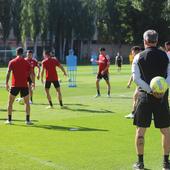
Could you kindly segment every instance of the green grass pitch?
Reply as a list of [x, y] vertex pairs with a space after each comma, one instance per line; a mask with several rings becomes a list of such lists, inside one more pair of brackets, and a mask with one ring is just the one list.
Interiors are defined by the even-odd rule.
[[[67, 80], [59, 70], [59, 74], [62, 81], [61, 86], [63, 97], [63, 102], [68, 109], [60, 109], [54, 88], [50, 88], [54, 105], [54, 109], [49, 110], [45, 108], [48, 104], [41, 81], [36, 81], [36, 88], [34, 92], [34, 103], [31, 107], [31, 118], [34, 124], [33, 126], [25, 126], [25, 119], [24, 106], [15, 102], [13, 115], [14, 121], [14, 125], [4, 125], [7, 113], [6, 108], [8, 97], [8, 93], [4, 87], [6, 69], [1, 67], [0, 78], [0, 164], [0, 170], [132, 170], [132, 164], [136, 161], [136, 157], [134, 145], [135, 128], [132, 124], [132, 120], [125, 119], [124, 116], [131, 112], [132, 104], [132, 97], [135, 85], [128, 89], [126, 87], [130, 74], [130, 65], [124, 65], [120, 73], [117, 72], [115, 66], [110, 66], [111, 98], [106, 98], [107, 89], [103, 79], [100, 84], [101, 88], [101, 98], [93, 98], [96, 93], [95, 84], [95, 79], [96, 75], [92, 74], [92, 70], [91, 66], [79, 66], [77, 77], [77, 88], [67, 88]], [[160, 170], [162, 161], [161, 137], [159, 131], [152, 126], [146, 133], [145, 148], [145, 165], [147, 169], [154, 170]]]

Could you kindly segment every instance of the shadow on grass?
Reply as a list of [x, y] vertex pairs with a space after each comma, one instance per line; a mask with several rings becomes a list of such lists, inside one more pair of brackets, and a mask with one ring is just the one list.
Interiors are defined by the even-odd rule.
[[150, 170], [152, 169], [144, 168], [144, 170]]
[[[49, 125], [32, 125], [29, 127], [39, 128], [51, 130], [64, 131], [87, 131], [85, 132], [92, 131], [101, 131], [105, 132], [109, 130], [102, 129], [92, 128], [90, 128], [77, 126], [75, 127], [67, 127], [63, 126]], [[14, 125], [17, 126], [27, 126], [25, 125]]]
[[[15, 110], [14, 108], [13, 112], [25, 112], [24, 108], [23, 110]], [[7, 112], [7, 109], [0, 109], [0, 112]]]
[[[40, 105], [49, 106], [49, 104], [47, 103], [34, 103], [31, 105]], [[52, 104], [55, 105], [59, 105], [57, 104]]]
[[[73, 104], [75, 103], [68, 103], [70, 104], [64, 103], [64, 106], [69, 106], [73, 105], [78, 106], [89, 106], [87, 105], [77, 103]], [[33, 105], [43, 105], [48, 106], [50, 104], [46, 103], [33, 103]], [[55, 105], [60, 105], [58, 104], [52, 104]]]
[[[11, 120], [15, 123], [16, 122], [25, 122], [25, 120], [13, 119]], [[0, 121], [6, 121], [8, 119], [4, 118], [1, 118]], [[40, 122], [37, 120], [30, 120], [33, 122]]]
[[63, 109], [66, 109], [64, 110], [76, 111], [83, 112], [96, 113], [115, 113], [115, 112], [108, 110], [104, 109], [100, 110], [95, 110], [85, 109], [77, 108], [79, 109], [74, 109], [67, 107]]
[[90, 106], [88, 105], [77, 103], [71, 103], [67, 104], [69, 103], [64, 103], [64, 105], [69, 106], [73, 105], [78, 106]]
[[111, 98], [120, 99], [132, 99], [132, 97], [124, 96], [116, 96]]

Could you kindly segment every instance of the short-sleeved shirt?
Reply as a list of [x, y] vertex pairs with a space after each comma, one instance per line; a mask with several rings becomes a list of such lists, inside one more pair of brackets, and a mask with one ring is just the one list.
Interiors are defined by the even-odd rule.
[[37, 67], [38, 67], [38, 61], [37, 60], [33, 58], [28, 58], [28, 57], [24, 59], [30, 64], [31, 68], [31, 69], [35, 75], [34, 68]]
[[[108, 58], [104, 55], [100, 54], [99, 57], [98, 62], [99, 68], [98, 73], [101, 73], [109, 64], [110, 66], [110, 63], [109, 58]], [[104, 72], [107, 73], [108, 73], [108, 69]]]
[[8, 67], [11, 71], [12, 69], [12, 79], [11, 86], [14, 87], [28, 87], [27, 82], [28, 76], [30, 75], [31, 69], [30, 64], [22, 57], [17, 56], [17, 57], [10, 61]]
[[46, 81], [54, 81], [58, 80], [58, 76], [56, 68], [58, 66], [59, 68], [60, 64], [61, 63], [57, 60], [59, 59], [54, 58], [47, 58], [42, 61], [42, 66], [46, 71]]

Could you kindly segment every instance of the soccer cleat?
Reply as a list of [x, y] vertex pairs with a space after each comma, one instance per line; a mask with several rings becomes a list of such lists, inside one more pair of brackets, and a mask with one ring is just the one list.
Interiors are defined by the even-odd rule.
[[30, 121], [25, 121], [25, 124], [28, 125], [32, 125], [34, 124]]
[[164, 162], [163, 165], [163, 169], [161, 170], [170, 170], [170, 162]]
[[46, 109], [53, 109], [54, 107], [49, 105], [49, 106], [46, 107]]
[[30, 99], [29, 104], [33, 104], [33, 103]]
[[61, 109], [67, 109], [67, 106], [60, 106]]
[[109, 95], [106, 96], [109, 98], [111, 98], [111, 96]]
[[12, 121], [6, 120], [5, 123], [7, 125], [12, 125]]
[[133, 169], [136, 170], [144, 170], [144, 163], [142, 162], [137, 162], [133, 165]]
[[95, 97], [96, 98], [100, 97], [101, 95], [100, 94], [96, 94]]
[[125, 118], [132, 119], [134, 118], [134, 114], [132, 113], [131, 113], [127, 115], [126, 114]]

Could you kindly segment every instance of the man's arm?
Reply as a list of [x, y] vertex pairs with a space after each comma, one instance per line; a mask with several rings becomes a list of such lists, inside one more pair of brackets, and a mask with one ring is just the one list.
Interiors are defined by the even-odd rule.
[[169, 62], [167, 69], [167, 76], [166, 81], [170, 87], [170, 56], [168, 54]]
[[40, 75], [40, 67], [38, 63], [37, 67], [38, 69], [37, 78], [39, 81]]
[[44, 79], [43, 81], [44, 73], [44, 67], [42, 67], [41, 76], [41, 81], [44, 85]]
[[65, 76], [67, 76], [67, 74], [63, 66], [60, 64], [59, 68], [61, 69]]
[[6, 89], [8, 92], [10, 87], [9, 86], [9, 80], [11, 72], [11, 70], [12, 69], [8, 68], [6, 76]]
[[138, 63], [139, 57], [139, 55], [136, 55], [133, 61], [132, 66], [132, 70], [133, 80], [137, 85], [138, 86], [142, 88], [142, 90], [146, 91], [147, 93], [151, 93], [151, 91], [152, 91], [150, 87], [145, 81], [141, 79], [141, 75]]

